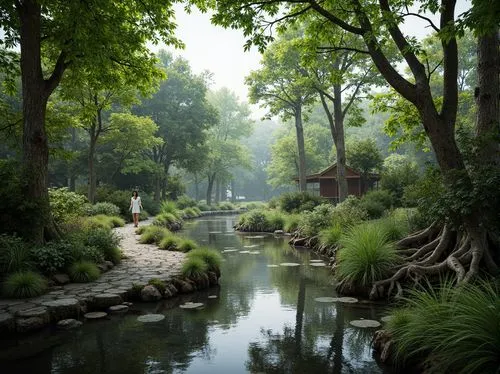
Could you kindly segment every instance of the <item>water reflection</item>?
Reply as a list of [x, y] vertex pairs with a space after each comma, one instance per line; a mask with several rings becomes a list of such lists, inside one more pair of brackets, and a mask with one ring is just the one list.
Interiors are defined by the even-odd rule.
[[[350, 319], [375, 318], [381, 313], [370, 305], [348, 305], [320, 303], [314, 300], [318, 297], [333, 296], [332, 277], [327, 269], [310, 266], [310, 260], [319, 258], [312, 252], [289, 247], [283, 239], [268, 235], [263, 238], [247, 238], [254, 235], [231, 234], [235, 217], [216, 217], [188, 223], [182, 234], [221, 250], [225, 260], [222, 271], [221, 287], [155, 304], [139, 305], [140, 313], [163, 313], [167, 318], [156, 324], [144, 324], [137, 321], [137, 315], [131, 314], [85, 325], [82, 330], [69, 334], [56, 348], [48, 348], [41, 354], [28, 360], [21, 360], [0, 364], [0, 373], [36, 372], [48, 373], [254, 373], [382, 373], [371, 357], [370, 342], [374, 330], [362, 330], [349, 326]], [[187, 301], [206, 303], [203, 310], [182, 310], [177, 306]], [[294, 267], [267, 267], [278, 263], [295, 262], [301, 265]], [[225, 248], [237, 249], [233, 252], [224, 252]]]

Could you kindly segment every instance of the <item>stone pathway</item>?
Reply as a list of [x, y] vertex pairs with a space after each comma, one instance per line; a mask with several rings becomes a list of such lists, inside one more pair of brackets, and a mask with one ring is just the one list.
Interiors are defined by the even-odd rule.
[[[132, 224], [128, 224], [123, 227], [114, 229], [121, 238], [120, 246], [126, 257], [122, 262], [103, 274], [96, 282], [86, 283], [73, 283], [62, 286], [53, 287], [50, 292], [39, 297], [28, 299], [0, 299], [0, 333], [4, 331], [14, 331], [23, 332], [37, 329], [51, 322], [56, 322], [63, 319], [78, 317], [89, 308], [94, 309], [103, 309], [123, 302], [128, 292], [134, 284], [146, 285], [151, 278], [157, 278], [167, 281], [179, 273], [185, 254], [180, 252], [174, 252], [161, 250], [155, 245], [138, 243], [139, 236], [135, 234], [135, 230]], [[142, 224], [150, 223], [146, 221]]]

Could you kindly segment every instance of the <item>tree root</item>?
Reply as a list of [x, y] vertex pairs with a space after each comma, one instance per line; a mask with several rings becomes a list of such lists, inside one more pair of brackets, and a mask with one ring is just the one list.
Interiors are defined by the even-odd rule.
[[407, 248], [411, 247], [415, 245], [419, 245], [423, 240], [429, 241], [433, 237], [439, 232], [439, 226], [437, 221], [435, 221], [427, 228], [414, 234], [407, 237], [397, 242], [397, 248]]

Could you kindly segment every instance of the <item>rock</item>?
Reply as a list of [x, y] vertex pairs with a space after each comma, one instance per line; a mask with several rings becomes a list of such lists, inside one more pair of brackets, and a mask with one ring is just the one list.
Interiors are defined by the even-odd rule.
[[198, 303], [188, 302], [180, 306], [180, 308], [185, 309], [196, 309], [204, 306], [204, 304], [202, 303]]
[[219, 297], [216, 295], [209, 295], [208, 298], [211, 299], [215, 299]]
[[194, 289], [193, 285], [187, 282], [181, 281], [180, 280], [181, 289], [180, 287], [180, 292], [183, 293], [190, 293], [194, 291]]
[[36, 304], [30, 303], [21, 303], [23, 304], [19, 304], [8, 307], [8, 309], [7, 309], [9, 313], [16, 314], [21, 311], [29, 309], [31, 309], [37, 306]]
[[274, 233], [276, 235], [283, 235], [284, 233], [284, 231], [282, 230], [275, 230]]
[[162, 299], [162, 295], [161, 294], [154, 286], [150, 285], [146, 285], [141, 291], [141, 299], [146, 302], [157, 301]]
[[218, 283], [218, 278], [216, 273], [214, 272], [208, 272], [208, 276], [210, 285], [213, 286], [217, 285]]
[[359, 300], [353, 297], [340, 297], [339, 299], [338, 297], [336, 301], [344, 303], [357, 303], [358, 301]]
[[350, 324], [353, 326], [361, 328], [375, 328], [381, 326], [380, 322], [373, 320], [366, 320], [362, 319], [360, 320], [356, 320], [350, 321]]
[[171, 283], [167, 285], [167, 286], [170, 291], [172, 295], [173, 296], [177, 294], [178, 293], [178, 289], [177, 288], [174, 284]]
[[115, 288], [111, 289], [107, 289], [106, 292], [108, 294], [114, 294], [118, 295], [123, 299], [125, 299], [128, 293], [127, 290], [122, 289], [118, 288]]
[[325, 267], [326, 265], [327, 264], [316, 262], [312, 263], [310, 263], [310, 266], [317, 267]]
[[104, 273], [108, 271], [108, 267], [104, 264], [98, 264], [97, 267], [100, 271], [102, 273]]
[[14, 331], [15, 327], [15, 319], [13, 315], [9, 313], [3, 312], [4, 313], [0, 313], [0, 332], [3, 333], [7, 332]]
[[42, 305], [48, 308], [50, 316], [51, 321], [58, 321], [63, 319], [72, 318], [79, 315], [80, 309], [80, 305], [78, 300], [74, 298], [64, 298], [66, 299], [61, 299], [42, 303]]
[[32, 317], [28, 317], [30, 318], [20, 318], [16, 319], [16, 331], [21, 333], [33, 331], [38, 330], [44, 327], [48, 324], [48, 318]]
[[108, 267], [106, 268], [111, 269], [115, 266], [113, 262], [109, 261], [105, 261], [104, 264]]
[[85, 318], [90, 320], [97, 319], [102, 319], [106, 317], [107, 317], [107, 313], [103, 312], [91, 312], [89, 313], [84, 314], [84, 315]]
[[123, 314], [128, 312], [129, 308], [128, 306], [122, 304], [120, 305], [115, 305], [108, 308], [110, 309], [108, 309], [111, 314]]
[[163, 295], [163, 298], [167, 299], [172, 297], [173, 296], [171, 292], [168, 288], [166, 288]]
[[129, 307], [133, 306], [133, 303], [131, 302], [124, 302], [121, 304], [125, 305]]
[[111, 306], [115, 305], [120, 304], [124, 301], [122, 299], [119, 295], [112, 293], [102, 293], [104, 294], [99, 294], [94, 296], [91, 303], [94, 308], [99, 309], [105, 309], [110, 307]]
[[166, 318], [165, 317], [165, 316], [161, 314], [147, 314], [145, 315], [140, 316], [136, 319], [140, 322], [147, 323], [151, 323], [158, 322]]
[[323, 263], [323, 260], [317, 259], [313, 259], [309, 261], [312, 263]]
[[58, 329], [63, 330], [67, 330], [74, 329], [79, 327], [83, 324], [82, 322], [75, 319], [66, 319], [59, 321], [56, 325]]
[[64, 285], [70, 282], [70, 279], [68, 275], [66, 274], [64, 274], [60, 273], [62, 274], [57, 274], [53, 275], [52, 280], [58, 284], [63, 285]]
[[20, 311], [16, 313], [16, 316], [22, 318], [38, 317], [41, 318], [49, 319], [49, 313], [47, 307], [41, 306], [42, 307], [37, 307]]

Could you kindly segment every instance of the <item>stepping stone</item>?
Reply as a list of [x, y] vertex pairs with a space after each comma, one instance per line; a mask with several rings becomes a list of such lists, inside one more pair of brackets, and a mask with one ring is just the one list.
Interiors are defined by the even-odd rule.
[[101, 319], [107, 317], [108, 314], [105, 312], [92, 312], [84, 314], [84, 317], [87, 319], [93, 320], [96, 319]]
[[161, 314], [147, 314], [145, 315], [140, 316], [136, 319], [140, 322], [147, 323], [151, 323], [158, 322], [166, 318], [165, 317], [165, 316]]
[[52, 321], [58, 321], [63, 319], [72, 318], [78, 315], [80, 311], [80, 306], [79, 301], [75, 298], [66, 298], [42, 303], [42, 306], [48, 307], [49, 311]]
[[338, 297], [336, 301], [344, 303], [357, 303], [359, 300], [353, 297]]
[[8, 310], [11, 313], [15, 314], [19, 312], [24, 310], [31, 309], [37, 306], [36, 304], [30, 303], [21, 303], [23, 304], [19, 304], [12, 306], [8, 307], [7, 311]]
[[111, 306], [121, 304], [123, 301], [121, 297], [119, 295], [111, 293], [102, 293], [104, 294], [99, 294], [94, 297], [92, 301], [92, 305], [96, 308], [100, 308], [105, 309]]
[[23, 310], [16, 313], [16, 316], [23, 318], [37, 317], [45, 319], [48, 319], [49, 315], [48, 310], [47, 308], [42, 306], [43, 307], [39, 307]]
[[323, 263], [323, 260], [318, 259], [314, 259], [309, 261], [312, 263]]
[[214, 299], [219, 298], [215, 295], [209, 295], [208, 298], [210, 299]]
[[180, 308], [185, 309], [196, 309], [201, 307], [205, 304], [202, 303], [198, 303], [188, 302], [180, 306]]
[[380, 322], [373, 320], [366, 320], [362, 319], [360, 320], [356, 320], [350, 321], [350, 324], [353, 326], [361, 328], [374, 328], [379, 327], [381, 326]]
[[300, 264], [298, 263], [280, 263], [280, 266], [284, 266], [291, 267], [300, 266]]
[[323, 263], [310, 263], [310, 266], [317, 267], [324, 267], [327, 265]]
[[67, 330], [74, 329], [79, 327], [83, 324], [82, 322], [75, 319], [66, 319], [59, 321], [56, 325], [58, 329], [63, 330]]
[[245, 236], [245, 238], [250, 239], [263, 239], [267, 237], [263, 235], [256, 235], [254, 236]]
[[267, 267], [274, 268], [280, 267], [278, 266], [280, 265], [273, 264], [268, 264]]
[[229, 249], [221, 251], [224, 253], [229, 252], [236, 252], [239, 250], [235, 249]]
[[337, 300], [337, 298], [331, 297], [319, 297], [314, 299], [315, 301], [325, 303], [329, 303], [336, 302]]
[[122, 305], [115, 305], [108, 308], [110, 309], [108, 309], [111, 314], [123, 314], [128, 312], [129, 308], [127, 305], [120, 304]]
[[247, 245], [243, 247], [245, 248], [254, 248], [260, 246], [257, 244], [253, 245]]
[[123, 299], [127, 294], [127, 290], [118, 288], [111, 288], [113, 289], [108, 289], [107, 288], [106, 293], [113, 294], [115, 294], [119, 296]]
[[239, 253], [244, 254], [248, 254], [251, 252], [247, 250], [242, 250], [244, 251], [239, 251]]
[[257, 254], [260, 254], [260, 251], [251, 251], [247, 253], [254, 255]]

